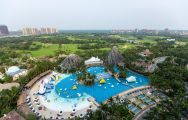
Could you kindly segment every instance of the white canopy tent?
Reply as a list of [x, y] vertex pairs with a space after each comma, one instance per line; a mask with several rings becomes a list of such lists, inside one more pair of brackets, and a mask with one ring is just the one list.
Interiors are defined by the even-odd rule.
[[137, 77], [131, 76], [126, 79], [128, 82], [136, 82], [136, 78]]
[[98, 64], [103, 64], [103, 61], [101, 60], [97, 57], [91, 57], [91, 58], [85, 61], [85, 65]]

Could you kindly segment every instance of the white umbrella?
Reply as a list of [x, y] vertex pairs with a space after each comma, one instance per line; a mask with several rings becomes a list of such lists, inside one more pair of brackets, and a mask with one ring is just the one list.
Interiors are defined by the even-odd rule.
[[89, 107], [90, 111], [92, 109], [92, 105], [90, 105]]
[[85, 116], [82, 114], [80, 114], [79, 117], [82, 118]]
[[30, 96], [27, 96], [26, 99], [30, 99]]
[[39, 116], [40, 116], [40, 113], [37, 112], [36, 115]]
[[40, 112], [38, 116], [42, 116]]
[[30, 102], [30, 99], [26, 99], [26, 102]]
[[37, 105], [38, 107], [42, 105], [40, 104], [39, 102]]
[[59, 115], [62, 116], [63, 114], [62, 110], [61, 112], [60, 110]]
[[52, 115], [50, 118], [51, 119], [53, 119]]
[[73, 109], [72, 112], [75, 113], [76, 111], [76, 109]]
[[39, 100], [36, 96], [34, 100], [35, 101]]
[[38, 103], [39, 103], [39, 100], [33, 102]]

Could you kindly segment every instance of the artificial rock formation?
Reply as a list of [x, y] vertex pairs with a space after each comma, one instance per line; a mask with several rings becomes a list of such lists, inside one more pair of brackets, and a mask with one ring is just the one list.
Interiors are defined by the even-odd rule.
[[124, 59], [122, 55], [118, 52], [118, 50], [116, 46], [113, 46], [112, 50], [108, 55], [107, 60], [107, 64], [112, 65], [118, 65], [119, 63], [123, 63], [123, 59]]
[[69, 69], [77, 67], [80, 63], [82, 59], [77, 55], [74, 54], [70, 54], [70, 55], [66, 57], [63, 61], [61, 65], [63, 69], [64, 68]]

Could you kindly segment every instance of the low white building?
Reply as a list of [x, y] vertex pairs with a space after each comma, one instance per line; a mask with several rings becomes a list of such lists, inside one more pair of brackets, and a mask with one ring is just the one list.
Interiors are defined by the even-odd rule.
[[171, 39], [167, 39], [167, 41], [172, 42], [170, 41], [175, 41], [177, 39], [172, 38]]
[[17, 66], [11, 66], [10, 69], [9, 67], [7, 71], [6, 69], [6, 74], [9, 76], [13, 77], [13, 81], [18, 79], [20, 76], [24, 76], [27, 75], [28, 70], [24, 69], [21, 69]]
[[103, 61], [101, 60], [97, 57], [91, 57], [91, 58], [85, 61], [85, 65], [94, 65], [103, 64]]

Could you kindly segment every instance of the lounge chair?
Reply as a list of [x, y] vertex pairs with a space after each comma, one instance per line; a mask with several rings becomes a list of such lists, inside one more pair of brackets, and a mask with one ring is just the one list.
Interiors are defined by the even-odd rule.
[[79, 117], [82, 118], [84, 117], [84, 114], [80, 114]]
[[128, 104], [128, 108], [134, 107], [134, 105], [132, 104]]
[[159, 102], [160, 100], [160, 99], [156, 97], [157, 98], [154, 98], [155, 103], [156, 102]]
[[143, 100], [145, 103], [149, 105], [153, 103], [153, 101], [151, 99], [147, 98]]
[[156, 103], [154, 101], [150, 101], [149, 104], [149, 105], [154, 104]]
[[31, 102], [27, 103], [28, 106], [32, 105], [31, 104]]
[[142, 103], [137, 106], [140, 107], [142, 109], [146, 108], [148, 106], [146, 104]]
[[136, 98], [130, 98], [129, 100], [132, 102], [136, 101]]
[[154, 96], [152, 93], [151, 95], [146, 95], [150, 98], [153, 99], [157, 96]]
[[139, 109], [135, 109], [133, 112], [136, 114], [140, 112], [140, 110]]
[[141, 101], [137, 100], [133, 102], [137, 107], [140, 103], [143, 103]]
[[30, 105], [29, 108], [32, 109], [32, 105]]
[[143, 94], [141, 94], [137, 96], [140, 100], [141, 99], [145, 98], [145, 95]]
[[26, 99], [26, 103], [29, 103], [30, 101], [30, 99]]

